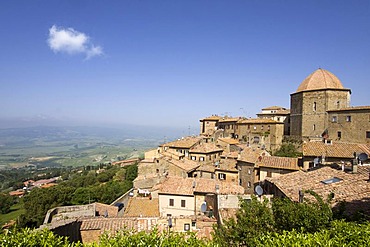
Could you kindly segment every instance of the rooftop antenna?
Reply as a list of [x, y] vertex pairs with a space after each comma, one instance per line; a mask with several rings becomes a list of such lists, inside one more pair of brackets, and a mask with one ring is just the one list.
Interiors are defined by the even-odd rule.
[[204, 213], [207, 211], [207, 203], [204, 201], [201, 206], [200, 210], [203, 214]]
[[368, 155], [365, 153], [360, 153], [358, 156], [358, 158], [361, 162], [361, 164], [364, 164], [362, 163], [368, 159]]

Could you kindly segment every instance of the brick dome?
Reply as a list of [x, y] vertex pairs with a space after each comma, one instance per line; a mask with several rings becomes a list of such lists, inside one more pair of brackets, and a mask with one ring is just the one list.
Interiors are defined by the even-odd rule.
[[335, 75], [328, 71], [323, 69], [319, 68], [308, 76], [300, 85], [297, 90], [297, 92], [307, 91], [311, 90], [330, 89], [344, 89], [344, 88], [341, 82]]

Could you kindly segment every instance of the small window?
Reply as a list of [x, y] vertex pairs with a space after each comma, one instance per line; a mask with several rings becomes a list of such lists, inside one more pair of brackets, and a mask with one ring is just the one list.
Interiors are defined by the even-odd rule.
[[196, 156], [191, 156], [191, 160], [196, 160]]
[[317, 125], [313, 124], [313, 130], [316, 130], [316, 126]]
[[192, 227], [196, 227], [196, 221], [192, 221]]
[[253, 140], [253, 143], [258, 144], [260, 140], [261, 139], [257, 136], [255, 136]]
[[174, 199], [169, 199], [169, 206], [174, 206]]
[[255, 130], [258, 128], [255, 126], [252, 128]]
[[242, 179], [239, 179], [239, 185], [242, 185]]
[[332, 178], [320, 181], [325, 184], [330, 184], [338, 182], [342, 180], [342, 179], [335, 177]]
[[200, 161], [204, 161], [204, 157], [200, 157], [199, 159]]
[[190, 224], [188, 223], [186, 224], [184, 224], [184, 231], [189, 231], [190, 229]]
[[251, 174], [251, 169], [248, 169], [248, 174]]
[[249, 180], [247, 185], [249, 189], [251, 186], [251, 182]]
[[337, 122], [337, 116], [333, 116], [332, 118], [332, 122]]
[[185, 200], [181, 200], [181, 207], [186, 207], [186, 201]]
[[277, 121], [280, 121], [280, 117], [277, 117]]
[[271, 171], [267, 171], [267, 177], [272, 177], [272, 172]]
[[342, 135], [341, 131], [338, 131], [337, 135], [338, 133], [337, 137], [338, 135], [338, 139], [341, 139]]
[[346, 120], [347, 122], [351, 122], [351, 116], [346, 116]]
[[317, 109], [317, 103], [315, 102], [313, 102], [313, 111], [316, 111]]
[[218, 179], [223, 180], [227, 179], [226, 178], [226, 174], [222, 173], [219, 173], [218, 175]]
[[370, 131], [366, 131], [366, 138], [370, 138]]
[[341, 108], [340, 107], [340, 101], [337, 101], [337, 109]]

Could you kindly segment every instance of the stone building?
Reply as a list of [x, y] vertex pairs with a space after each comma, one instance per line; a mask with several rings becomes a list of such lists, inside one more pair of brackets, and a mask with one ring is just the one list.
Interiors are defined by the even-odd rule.
[[257, 114], [258, 119], [259, 118], [270, 119], [275, 120], [275, 121], [284, 123], [284, 135], [289, 135], [290, 131], [290, 110], [280, 106], [270, 106], [272, 107], [267, 107], [262, 109], [262, 112]]
[[329, 116], [328, 111], [333, 110], [337, 110], [349, 107], [351, 90], [343, 87], [342, 83], [335, 75], [328, 71], [320, 68], [311, 74], [301, 83], [296, 92], [291, 94], [290, 128], [290, 135], [297, 138], [305, 141], [317, 138], [321, 138], [329, 126]]

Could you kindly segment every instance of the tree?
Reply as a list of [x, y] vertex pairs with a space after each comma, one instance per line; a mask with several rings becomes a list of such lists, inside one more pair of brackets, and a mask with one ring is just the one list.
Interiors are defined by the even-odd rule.
[[286, 157], [298, 157], [302, 156], [302, 153], [298, 152], [297, 149], [294, 144], [289, 142], [290, 143], [283, 143], [280, 148], [280, 149], [275, 152], [274, 154], [275, 156]]
[[272, 207], [275, 221], [275, 225], [277, 230], [282, 232], [283, 230], [290, 231], [294, 229], [301, 232], [310, 232], [312, 233], [328, 227], [330, 225], [333, 216], [330, 205], [312, 191], [304, 191], [309, 194], [315, 197], [316, 201], [307, 201], [303, 203], [299, 203], [291, 201], [287, 198], [277, 198], [273, 200]]
[[1, 214], [5, 214], [9, 212], [12, 205], [14, 205], [14, 200], [12, 196], [5, 194], [0, 193], [0, 212]]
[[272, 212], [268, 205], [268, 201], [267, 200], [260, 202], [254, 195], [251, 200], [241, 200], [240, 207], [236, 215], [236, 219], [232, 218], [225, 221], [223, 225], [219, 225], [214, 229], [215, 231], [213, 237], [216, 243], [222, 246], [256, 246], [255, 240], [258, 236], [266, 232], [272, 231], [274, 228], [274, 221]]

